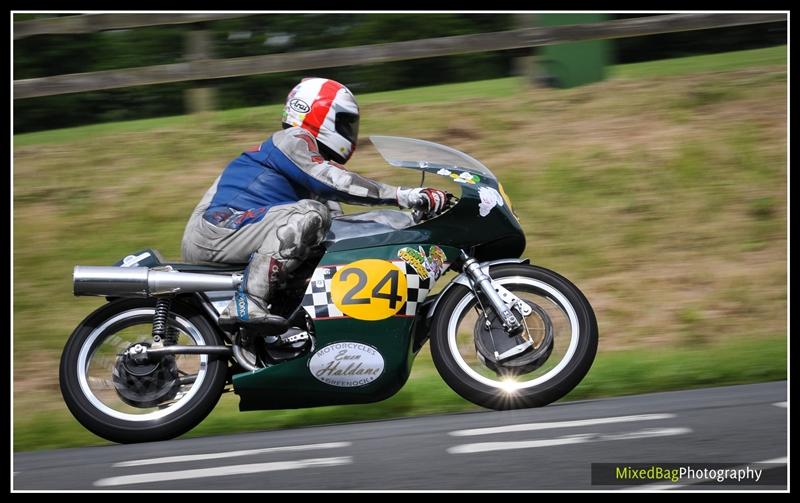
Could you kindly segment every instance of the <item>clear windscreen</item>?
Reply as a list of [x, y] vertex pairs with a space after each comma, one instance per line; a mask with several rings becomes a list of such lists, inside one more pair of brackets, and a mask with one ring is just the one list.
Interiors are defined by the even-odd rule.
[[470, 156], [453, 148], [427, 141], [409, 138], [389, 136], [380, 136], [374, 135], [369, 137], [372, 143], [385, 160], [391, 165], [405, 168], [420, 169], [458, 168], [470, 171], [496, 179], [495, 175], [485, 166], [477, 160]]

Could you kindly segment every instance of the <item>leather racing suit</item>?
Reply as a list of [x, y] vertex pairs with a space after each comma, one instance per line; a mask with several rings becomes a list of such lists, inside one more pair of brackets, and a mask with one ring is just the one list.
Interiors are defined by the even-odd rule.
[[322, 159], [314, 135], [300, 127], [292, 127], [277, 132], [258, 147], [243, 153], [231, 162], [214, 182], [194, 210], [185, 229], [182, 244], [182, 255], [185, 260], [198, 263], [248, 263], [242, 286], [243, 291], [268, 303], [274, 287], [306, 259], [311, 248], [321, 243], [330, 227], [332, 213], [342, 213], [336, 201], [358, 204], [385, 204], [398, 205], [399, 188], [366, 178], [347, 170], [340, 164]]

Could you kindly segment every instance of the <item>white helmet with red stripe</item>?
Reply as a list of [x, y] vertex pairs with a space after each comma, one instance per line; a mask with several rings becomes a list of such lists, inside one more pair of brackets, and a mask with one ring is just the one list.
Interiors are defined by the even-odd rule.
[[323, 156], [343, 164], [349, 160], [356, 148], [359, 123], [359, 110], [354, 96], [345, 86], [333, 80], [321, 78], [306, 78], [293, 88], [287, 98], [282, 120], [284, 127], [300, 126], [312, 133], [316, 138]]

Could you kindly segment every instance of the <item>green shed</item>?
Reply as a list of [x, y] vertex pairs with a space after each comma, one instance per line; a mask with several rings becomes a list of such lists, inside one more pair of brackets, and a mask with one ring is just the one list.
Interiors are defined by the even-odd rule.
[[[610, 64], [611, 42], [607, 40], [593, 40], [581, 42], [566, 43], [539, 47], [536, 53], [535, 77], [538, 83], [551, 87], [569, 88], [603, 80], [606, 74], [606, 67]], [[536, 18], [536, 25], [543, 27], [601, 22], [609, 20], [609, 14], [539, 14]]]

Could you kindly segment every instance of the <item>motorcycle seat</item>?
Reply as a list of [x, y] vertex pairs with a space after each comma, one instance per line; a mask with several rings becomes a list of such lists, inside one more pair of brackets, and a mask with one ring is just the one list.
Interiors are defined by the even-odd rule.
[[178, 271], [184, 272], [215, 273], [242, 272], [247, 266], [247, 264], [201, 264], [179, 263], [168, 262], [162, 265], [167, 265]]
[[205, 273], [230, 273], [243, 271], [246, 267], [247, 263], [239, 264], [199, 263], [190, 263], [166, 262], [158, 250], [152, 249], [144, 249], [131, 254], [114, 264], [114, 266], [125, 267], [148, 267], [152, 268], [157, 267], [169, 266], [178, 271], [184, 272]]

